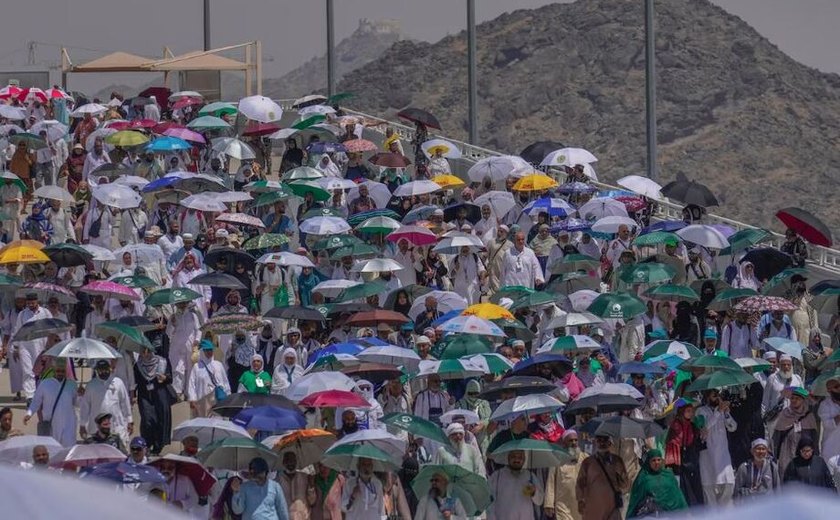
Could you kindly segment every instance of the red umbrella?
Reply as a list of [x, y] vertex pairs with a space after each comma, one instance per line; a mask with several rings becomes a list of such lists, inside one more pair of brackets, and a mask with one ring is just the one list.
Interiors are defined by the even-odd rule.
[[814, 215], [802, 209], [794, 207], [790, 207], [779, 210], [775, 216], [789, 228], [797, 232], [805, 240], [813, 244], [826, 247], [830, 247], [833, 241], [831, 232], [827, 225]]
[[107, 128], [119, 131], [127, 130], [131, 128], [131, 121], [115, 121], [108, 124]]
[[414, 225], [405, 225], [394, 231], [386, 236], [387, 241], [398, 242], [404, 239], [416, 246], [423, 246], [437, 243], [437, 236], [429, 229]]
[[69, 99], [71, 98], [67, 93], [62, 90], [58, 88], [53, 87], [45, 91], [46, 96], [51, 99]]
[[158, 123], [154, 121], [149, 119], [140, 119], [131, 121], [128, 127], [130, 129], [149, 129], [154, 128]]
[[403, 155], [395, 153], [379, 153], [369, 158], [369, 162], [375, 165], [379, 166], [395, 168], [404, 168], [411, 164], [411, 161]]
[[24, 90], [17, 86], [12, 85], [8, 85], [0, 90], [0, 99], [4, 99], [4, 100], [16, 97]]
[[271, 134], [281, 129], [280, 125], [276, 123], [266, 123], [251, 121], [244, 127], [243, 135], [250, 136], [261, 136]]
[[74, 471], [80, 468], [103, 463], [122, 461], [126, 458], [124, 454], [114, 447], [107, 444], [78, 444], [64, 449], [53, 457], [50, 464], [52, 466]]
[[198, 496], [207, 496], [215, 483], [216, 479], [199, 461], [190, 457], [181, 456], [173, 454], [167, 454], [160, 458], [149, 463], [149, 465], [155, 467], [159, 470], [161, 465], [164, 461], [171, 461], [175, 463], [175, 467], [176, 474], [187, 476], [193, 484]]
[[759, 295], [749, 297], [743, 300], [733, 308], [737, 311], [742, 311], [750, 313], [769, 311], [781, 311], [786, 312], [798, 310], [798, 306], [786, 299], [781, 297]]
[[180, 109], [195, 105], [200, 105], [205, 102], [200, 98], [192, 97], [183, 97], [176, 100], [172, 106], [173, 109]]
[[341, 390], [326, 390], [311, 394], [303, 399], [298, 403], [300, 407], [317, 408], [332, 408], [336, 407], [349, 408], [369, 408], [370, 404], [362, 397], [352, 392]]
[[45, 104], [48, 100], [47, 96], [42, 89], [36, 87], [24, 88], [18, 95], [17, 99], [22, 102], [26, 101], [28, 99], [34, 99], [39, 101]]
[[345, 322], [348, 325], [360, 327], [375, 326], [379, 323], [404, 324], [410, 321], [404, 314], [394, 311], [377, 309], [370, 311], [356, 313]]
[[625, 207], [628, 212], [635, 212], [645, 208], [647, 205], [644, 200], [639, 197], [631, 196], [619, 196], [614, 199], [623, 203]]

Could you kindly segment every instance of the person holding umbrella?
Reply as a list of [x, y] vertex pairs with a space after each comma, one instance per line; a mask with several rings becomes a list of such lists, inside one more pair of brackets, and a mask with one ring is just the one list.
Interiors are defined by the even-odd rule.
[[513, 450], [508, 453], [507, 458], [508, 465], [493, 473], [488, 481], [495, 501], [487, 512], [487, 520], [529, 520], [533, 518], [534, 508], [541, 508], [544, 500], [544, 489], [540, 478], [535, 477], [531, 470], [523, 469], [526, 459], [526, 453], [522, 450]]
[[39, 435], [50, 435], [65, 447], [73, 446], [76, 442], [76, 409], [78, 399], [76, 383], [67, 379], [67, 363], [65, 358], [55, 358], [53, 376], [41, 382], [38, 387], [24, 417], [24, 425], [28, 424], [32, 416], [38, 413], [39, 418], [38, 431]]
[[214, 345], [212, 341], [205, 339], [199, 343], [200, 358], [194, 369], [190, 373], [185, 393], [190, 405], [192, 418], [209, 416], [212, 406], [221, 399], [230, 394], [230, 389], [227, 372], [221, 362], [214, 360]]
[[380, 520], [384, 514], [384, 490], [381, 480], [374, 473], [374, 460], [367, 458], [359, 458], [357, 465], [358, 475], [348, 479], [342, 493], [342, 510], [345, 514], [344, 520]]
[[176, 460], [162, 459], [157, 467], [166, 480], [163, 485], [167, 503], [187, 513], [191, 512], [193, 508], [197, 508], [199, 504], [199, 497], [194, 485], [190, 478], [186, 475], [177, 472], [177, 464]]
[[455, 519], [456, 518], [467, 518], [467, 514], [461, 501], [456, 497], [451, 496], [449, 492], [449, 477], [443, 472], [436, 472], [429, 481], [431, 485], [427, 495], [420, 498], [414, 518], [416, 520], [437, 520], [441, 518]]
[[230, 487], [233, 492], [232, 501], [232, 509], [234, 514], [241, 515], [243, 520], [289, 520], [288, 509], [282, 488], [276, 481], [268, 479], [269, 466], [266, 460], [260, 457], [256, 457], [249, 462], [249, 480], [243, 483], [239, 477], [232, 477]]

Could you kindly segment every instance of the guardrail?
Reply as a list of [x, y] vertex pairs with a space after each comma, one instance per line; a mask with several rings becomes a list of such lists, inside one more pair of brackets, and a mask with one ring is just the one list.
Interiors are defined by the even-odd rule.
[[[505, 154], [440, 135], [430, 135], [430, 137], [438, 137], [449, 140], [460, 148], [463, 158], [449, 161], [455, 167], [453, 173], [465, 178], [466, 172], [472, 164], [487, 157], [505, 155]], [[813, 245], [809, 245], [810, 258], [808, 262], [809, 266], [823, 269], [834, 275], [840, 276], [840, 250]], [[404, 140], [411, 141], [414, 136], [414, 129], [406, 125], [347, 108], [342, 109], [347, 113], [354, 114], [367, 119], [379, 121], [391, 128]], [[661, 200], [656, 202], [658, 207], [655, 217], [664, 220], [682, 220], [682, 210], [683, 206], [666, 200]], [[703, 219], [705, 223], [726, 225], [738, 230], [758, 227], [719, 215], [708, 213]], [[779, 248], [783, 243], [785, 239], [784, 235], [774, 232], [770, 243], [775, 247]], [[594, 185], [606, 190], [620, 190], [624, 188], [593, 180]], [[276, 100], [284, 110], [292, 110], [293, 100]], [[384, 135], [384, 127], [368, 127], [368, 130]], [[560, 174], [559, 169], [553, 172]]]

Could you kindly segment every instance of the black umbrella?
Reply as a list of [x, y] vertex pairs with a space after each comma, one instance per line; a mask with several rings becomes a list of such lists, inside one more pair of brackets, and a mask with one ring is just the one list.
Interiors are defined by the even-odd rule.
[[353, 366], [341, 371], [352, 379], [364, 379], [369, 381], [374, 384], [379, 384], [391, 379], [400, 378], [403, 374], [401, 370], [391, 365], [376, 363], [362, 363], [359, 365]]
[[397, 116], [415, 123], [419, 123], [424, 125], [427, 127], [440, 130], [441, 128], [440, 124], [436, 117], [427, 111], [417, 108], [410, 107], [399, 112]]
[[134, 173], [134, 169], [127, 166], [121, 163], [107, 163], [98, 167], [90, 172], [90, 177], [96, 179], [102, 177], [106, 177], [111, 180], [112, 180], [122, 175], [129, 175]]
[[444, 209], [444, 221], [449, 222], [456, 219], [459, 211], [464, 210], [466, 211], [466, 219], [473, 224], [477, 223], [481, 218], [481, 209], [478, 205], [467, 202], [457, 203], [459, 204], [450, 205]]
[[802, 209], [794, 207], [790, 207], [779, 210], [776, 215], [787, 227], [793, 230], [804, 239], [813, 244], [831, 248], [832, 242], [832, 236], [831, 231], [827, 225], [814, 215]]
[[754, 265], [754, 273], [757, 279], [765, 281], [770, 279], [794, 264], [791, 256], [774, 248], [768, 247], [750, 250], [741, 260], [741, 263], [749, 261]]
[[615, 412], [633, 409], [638, 407], [642, 404], [634, 398], [626, 395], [616, 394], [598, 394], [578, 399], [572, 403], [565, 409], [565, 413], [576, 414], [588, 409], [594, 409], [598, 413], [606, 413]]
[[526, 395], [548, 393], [552, 391], [556, 388], [552, 383], [542, 377], [532, 376], [510, 376], [500, 381], [489, 383], [479, 395], [480, 398], [489, 401], [498, 401], [512, 392], [516, 396], [522, 396]]
[[[245, 265], [246, 271], [253, 270], [256, 260], [253, 256], [241, 250], [230, 247], [222, 247], [208, 252], [204, 261], [209, 268], [215, 269], [229, 273], [233, 271], [236, 264], [241, 263]], [[219, 267], [219, 263], [224, 263], [224, 267]]]
[[250, 393], [244, 392], [242, 393], [233, 393], [212, 408], [213, 412], [224, 417], [231, 418], [244, 409], [262, 406], [274, 406], [295, 411], [299, 411], [298, 406], [286, 397], [279, 395]]
[[840, 279], [828, 279], [830, 280], [825, 280], [815, 283], [808, 291], [813, 295], [817, 295], [824, 291], [828, 289], [835, 289], [840, 288]]
[[158, 326], [147, 318], [142, 316], [125, 316], [115, 320], [119, 323], [140, 329], [141, 331], [146, 332], [154, 329]]
[[712, 206], [718, 206], [719, 202], [709, 188], [702, 184], [687, 179], [680, 175], [676, 180], [669, 183], [662, 187], [660, 191], [666, 197], [688, 204], [693, 204], [704, 208]]
[[321, 313], [328, 315], [347, 313], [365, 312], [366, 311], [374, 310], [374, 307], [366, 303], [361, 303], [350, 302], [346, 303], [324, 304], [316, 307]]
[[263, 315], [266, 318], [291, 319], [295, 319], [309, 321], [325, 321], [324, 315], [316, 309], [308, 307], [296, 305], [297, 306], [277, 307], [273, 308]]
[[597, 417], [592, 419], [580, 427], [578, 431], [593, 435], [606, 435], [615, 439], [630, 438], [644, 439], [657, 436], [664, 432], [663, 428], [652, 421], [640, 420], [624, 416], [613, 416], [609, 417]]
[[246, 289], [245, 285], [236, 278], [228, 274], [218, 271], [200, 275], [195, 277], [190, 280], [189, 284], [205, 285], [222, 288], [235, 289]]
[[14, 341], [27, 341], [46, 337], [52, 334], [60, 334], [72, 330], [72, 325], [62, 320], [54, 318], [47, 318], [30, 321], [22, 325], [12, 339]]
[[572, 370], [573, 366], [572, 361], [562, 354], [544, 353], [539, 353], [531, 357], [518, 362], [514, 366], [513, 370], [509, 373], [512, 375], [539, 375], [541, 365], [546, 365], [550, 366], [554, 369], [566, 373]]
[[70, 267], [84, 265], [94, 257], [90, 252], [78, 245], [69, 243], [62, 243], [45, 247], [42, 251], [59, 267]]
[[520, 152], [519, 156], [532, 165], [540, 165], [540, 164], [548, 154], [555, 150], [565, 148], [565, 145], [558, 142], [550, 141], [538, 141], [529, 145]]

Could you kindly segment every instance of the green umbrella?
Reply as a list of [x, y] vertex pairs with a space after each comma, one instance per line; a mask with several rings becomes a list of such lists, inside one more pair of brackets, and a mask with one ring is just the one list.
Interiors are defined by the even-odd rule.
[[132, 326], [115, 321], [107, 321], [96, 325], [97, 334], [103, 337], [114, 335], [118, 341], [117, 348], [124, 350], [135, 352], [142, 352], [143, 348], [154, 349], [150, 342], [142, 332], [141, 330]]
[[490, 488], [487, 479], [460, 466], [454, 465], [424, 465], [411, 484], [416, 497], [424, 497], [428, 495], [431, 484], [431, 479], [436, 475], [445, 475], [449, 483], [448, 491], [451, 496], [460, 500], [468, 516], [477, 516], [482, 514], [490, 505], [492, 501]]
[[297, 195], [286, 189], [282, 189], [277, 191], [262, 193], [254, 202], [254, 207], [261, 207], [273, 205], [277, 202], [286, 200]]
[[386, 289], [386, 284], [379, 279], [375, 279], [375, 280], [358, 285], [346, 288], [335, 298], [334, 302], [339, 303], [353, 300], [366, 298], [373, 295], [383, 293]]
[[375, 217], [388, 217], [395, 220], [401, 220], [401, 216], [395, 212], [391, 210], [383, 208], [384, 209], [376, 209], [358, 213], [354, 215], [350, 216], [346, 219], [350, 226], [355, 227], [369, 219]]
[[0, 286], [22, 286], [24, 283], [23, 279], [12, 275], [6, 274], [0, 274]]
[[686, 392], [701, 392], [707, 390], [725, 388], [743, 385], [749, 385], [758, 381], [755, 378], [738, 367], [738, 370], [726, 369], [720, 369], [700, 376], [686, 388]]
[[7, 213], [7, 212], [0, 210], [0, 221], [10, 221], [15, 219], [15, 218]]
[[581, 254], [572, 254], [565, 256], [560, 260], [552, 264], [550, 268], [551, 274], [560, 274], [582, 270], [584, 271], [597, 269], [600, 265], [600, 261], [593, 257]]
[[652, 262], [646, 262], [633, 265], [629, 269], [625, 269], [620, 275], [620, 279], [626, 283], [631, 284], [655, 284], [670, 281], [676, 274], [675, 270], [670, 266], [665, 264]]
[[412, 434], [412, 435], [443, 444], [448, 444], [449, 440], [442, 429], [437, 425], [430, 421], [414, 415], [401, 413], [391, 413], [384, 416], [381, 421], [385, 424]]
[[206, 115], [194, 119], [187, 124], [187, 128], [199, 131], [206, 130], [211, 130], [231, 128], [231, 125], [224, 120], [216, 116]]
[[483, 368], [486, 364], [486, 370], [489, 374], [496, 375], [504, 374], [512, 370], [514, 365], [511, 361], [499, 354], [495, 353], [484, 353], [478, 355], [462, 358], [462, 360], [466, 360]]
[[371, 459], [374, 463], [374, 471], [391, 471], [397, 469], [399, 465], [388, 453], [377, 447], [369, 444], [343, 444], [331, 448], [324, 453], [324, 457], [321, 462], [324, 465], [340, 471], [345, 471], [349, 469], [356, 469], [359, 459]]
[[654, 231], [656, 232], [649, 233], [636, 237], [633, 241], [633, 246], [656, 246], [671, 241], [676, 241], [678, 242], [682, 240], [679, 236], [672, 232], [660, 231]]
[[560, 277], [554, 279], [545, 287], [545, 291], [551, 293], [560, 293], [566, 295], [571, 294], [580, 290], [598, 290], [601, 282], [601, 278], [591, 275], [586, 271], [581, 270], [579, 271], [569, 272], [565, 273]]
[[266, 234], [261, 234], [249, 239], [241, 246], [246, 250], [252, 251], [255, 250], [269, 249], [282, 246], [289, 243], [289, 238], [285, 234], [273, 233]]
[[374, 246], [364, 243], [356, 243], [354, 244], [336, 249], [330, 256], [330, 259], [336, 261], [341, 259], [342, 257], [349, 256], [356, 258], [372, 256], [378, 256], [380, 253], [379, 249]]
[[750, 228], [738, 231], [729, 237], [727, 239], [730, 245], [720, 251], [720, 255], [730, 255], [744, 250], [759, 243], [772, 239], [774, 235], [770, 231], [760, 228]]
[[524, 323], [519, 320], [503, 317], [500, 318], [489, 320], [504, 329], [512, 329], [512, 333], [507, 335], [530, 342], [535, 336], [535, 333], [530, 330]]
[[8, 139], [12, 144], [19, 145], [23, 142], [26, 142], [30, 149], [36, 150], [48, 147], [47, 146], [46, 141], [39, 136], [29, 133], [18, 133], [8, 138]]
[[149, 277], [141, 275], [134, 275], [130, 276], [123, 276], [112, 279], [113, 282], [133, 288], [139, 288], [156, 287], [158, 284]]
[[365, 244], [362, 240], [355, 236], [346, 234], [340, 234], [327, 237], [319, 240], [314, 243], [312, 247], [313, 252], [327, 249], [334, 249], [351, 246], [358, 244]]
[[708, 309], [719, 311], [723, 311], [728, 310], [736, 305], [741, 300], [759, 294], [755, 290], [747, 288], [731, 288], [723, 291], [717, 294], [714, 299], [712, 299], [708, 306]]
[[4, 181], [9, 181], [20, 189], [23, 194], [27, 191], [27, 186], [18, 176], [11, 172], [5, 171], [0, 172], [0, 178]]
[[627, 320], [644, 313], [646, 309], [645, 303], [634, 295], [624, 292], [619, 293], [604, 293], [599, 295], [590, 305], [586, 310], [591, 313], [599, 317], [606, 318], [623, 319]]
[[326, 120], [326, 118], [324, 115], [316, 114], [293, 124], [291, 128], [298, 130], [303, 130]]
[[325, 104], [330, 106], [334, 105], [339, 102], [354, 96], [349, 92], [341, 92], [333, 95], [328, 98], [325, 102]]
[[335, 208], [317, 208], [307, 211], [301, 218], [301, 220], [305, 220], [309, 218], [324, 216], [328, 216], [337, 217], [343, 218], [343, 214]]
[[301, 197], [311, 193], [315, 201], [324, 201], [328, 200], [332, 197], [329, 192], [317, 186], [300, 182], [294, 182], [287, 185], [290, 191], [294, 194]]
[[383, 216], [378, 216], [367, 219], [356, 227], [357, 232], [387, 234], [401, 227], [401, 223], [392, 218]]
[[200, 450], [196, 457], [201, 463], [208, 467], [238, 471], [247, 470], [252, 459], [256, 457], [263, 457], [271, 467], [278, 462], [276, 453], [259, 442], [249, 438], [232, 437], [222, 439], [206, 446]]
[[[818, 396], [827, 396], [828, 392], [826, 386], [829, 380], [840, 380], [840, 368], [835, 368], [833, 369], [823, 371], [811, 384], [811, 394]], [[840, 350], [839, 350], [834, 352], [837, 354]], [[838, 357], [833, 355], [830, 357]]]
[[343, 369], [355, 367], [359, 366], [361, 363], [356, 357], [348, 354], [333, 354], [335, 355], [322, 356], [318, 358], [316, 362], [306, 369], [310, 372], [325, 371], [342, 371]]
[[788, 268], [774, 276], [762, 287], [761, 292], [762, 294], [772, 296], [784, 296], [791, 288], [790, 279], [797, 274], [807, 278], [808, 274], [808, 270], [804, 268]]
[[707, 355], [691, 358], [682, 362], [678, 367], [681, 370], [687, 371], [689, 369], [696, 368], [716, 370], [721, 369], [737, 370], [741, 369], [740, 365], [729, 357], [716, 355]]
[[697, 301], [700, 299], [698, 294], [691, 288], [686, 286], [673, 284], [664, 284], [648, 289], [643, 295], [653, 300], [669, 301], [673, 302], [686, 301]]
[[493, 343], [488, 339], [484, 337], [472, 334], [459, 334], [446, 337], [442, 344], [442, 351], [440, 359], [457, 359], [461, 357], [493, 352]]
[[525, 438], [512, 440], [504, 443], [488, 454], [488, 458], [501, 465], [507, 465], [508, 461], [508, 453], [516, 451], [524, 451], [527, 457], [523, 469], [540, 469], [556, 467], [573, 461], [576, 458], [567, 451], [559, 446], [543, 440], [538, 440]]
[[642, 357], [643, 361], [665, 354], [676, 349], [683, 350], [687, 352], [690, 357], [698, 357], [703, 355], [703, 351], [694, 345], [689, 343], [670, 340], [659, 340], [652, 342], [646, 346]]
[[157, 306], [170, 304], [174, 304], [192, 301], [202, 297], [202, 295], [188, 288], [169, 288], [156, 291], [146, 298], [145, 305], [150, 306]]
[[509, 310], [512, 312], [519, 309], [535, 307], [543, 305], [556, 303], [565, 297], [541, 291], [538, 291], [521, 297], [513, 302]]
[[840, 295], [840, 288], [829, 287], [814, 295], [810, 305], [816, 309], [819, 314], [835, 314], [838, 308], [838, 298]]
[[503, 298], [508, 298], [514, 301], [528, 294], [536, 292], [535, 290], [524, 286], [503, 286], [491, 296], [490, 301], [497, 304]]
[[285, 192], [289, 197], [294, 195], [290, 192], [289, 192], [285, 184], [277, 181], [265, 180], [258, 180], [249, 183], [242, 187], [242, 191], [261, 194], [279, 192]]
[[302, 181], [319, 179], [325, 177], [324, 173], [314, 168], [307, 166], [300, 166], [289, 170], [282, 174], [282, 180], [286, 182], [291, 181]]
[[235, 104], [228, 102], [213, 102], [202, 107], [197, 114], [202, 115], [210, 115], [219, 116], [223, 115], [234, 114], [238, 112], [238, 110]]

